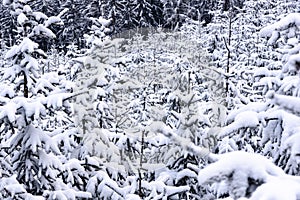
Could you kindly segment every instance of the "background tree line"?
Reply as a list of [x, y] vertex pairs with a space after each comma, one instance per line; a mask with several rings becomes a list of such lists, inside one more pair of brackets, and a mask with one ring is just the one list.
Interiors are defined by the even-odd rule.
[[[69, 10], [62, 17], [65, 25], [52, 28], [57, 37], [56, 39], [43, 41], [44, 47], [40, 47], [45, 50], [50, 48], [54, 45], [58, 50], [67, 52], [67, 45], [74, 44], [80, 49], [85, 48], [86, 44], [84, 40], [84, 34], [91, 32], [90, 28], [93, 22], [93, 18], [98, 18], [101, 16], [107, 19], [111, 19], [111, 31], [110, 35], [118, 34], [131, 29], [145, 27], [157, 27], [159, 26], [173, 30], [183, 26], [181, 25], [189, 20], [203, 21], [207, 23], [211, 22], [213, 16], [212, 11], [220, 9], [226, 11], [231, 5], [242, 9], [243, 1], [236, 1], [222, 0], [218, 1], [212, 0], [134, 0], [127, 1], [123, 0], [82, 0], [69, 0], [65, 1], [57, 0], [38, 0], [27, 2], [34, 10], [39, 11], [49, 16], [56, 16], [63, 10], [67, 8]], [[16, 41], [15, 35], [16, 24], [13, 19], [8, 8], [1, 3], [0, 10], [1, 37], [3, 45], [12, 46]]]

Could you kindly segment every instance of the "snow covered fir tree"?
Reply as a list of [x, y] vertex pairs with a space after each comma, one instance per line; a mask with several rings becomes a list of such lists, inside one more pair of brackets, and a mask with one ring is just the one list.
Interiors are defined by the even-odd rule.
[[300, 3], [295, 0], [184, 0], [66, 0], [2, 0], [0, 6], [0, 175], [0, 199], [48, 200], [103, 199], [158, 199], [195, 199], [258, 200], [262, 199], [295, 200], [300, 199], [300, 33]]

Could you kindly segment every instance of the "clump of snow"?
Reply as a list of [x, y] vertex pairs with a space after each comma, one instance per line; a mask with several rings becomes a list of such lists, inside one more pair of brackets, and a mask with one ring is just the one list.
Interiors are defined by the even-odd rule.
[[264, 67], [259, 67], [261, 68], [256, 68], [254, 73], [253, 76], [256, 77], [266, 77], [270, 75], [270, 72], [268, 68]]
[[287, 44], [293, 46], [297, 45], [299, 42], [297, 38], [290, 38], [289, 40], [288, 38]]
[[296, 133], [298, 134], [295, 134], [286, 139], [286, 142], [285, 140], [283, 148], [291, 148], [291, 155], [293, 160], [296, 161], [297, 164], [300, 164], [300, 133]]
[[50, 151], [50, 150], [57, 154], [60, 154], [60, 151], [58, 147], [58, 143], [57, 145], [48, 134], [40, 129], [35, 127], [31, 125], [30, 125], [26, 128], [25, 132], [24, 141], [26, 141], [25, 146], [26, 148], [30, 148], [33, 152], [37, 152], [38, 148], [42, 146], [43, 143], [46, 146], [44, 147], [46, 151]]
[[6, 6], [11, 4], [13, 1], [14, 0], [3, 0], [3, 5], [7, 5]]
[[10, 102], [5, 105], [1, 107], [0, 114], [0, 119], [2, 119], [6, 117], [8, 118], [9, 122], [13, 123], [16, 119], [16, 114], [18, 107], [18, 105], [14, 102]]
[[269, 44], [273, 44], [278, 40], [280, 36], [279, 31], [285, 30], [292, 26], [293, 25], [300, 29], [300, 14], [298, 13], [292, 13], [283, 18], [279, 21], [271, 25], [265, 27], [260, 30], [260, 36], [270, 38], [269, 40]]
[[283, 73], [292, 72], [296, 71], [297, 73], [300, 69], [300, 54], [295, 54], [297, 55], [291, 55], [288, 60], [288, 61], [283, 67], [282, 71]]
[[0, 96], [3, 97], [8, 96], [6, 97], [12, 98], [15, 94], [15, 92], [13, 86], [6, 84], [5, 85], [1, 85], [0, 88]]
[[268, 104], [263, 102], [252, 102], [245, 105], [240, 108], [236, 108], [238, 109], [231, 111], [228, 115], [226, 119], [227, 123], [230, 123], [234, 121], [237, 116], [238, 115], [243, 112], [247, 111], [251, 111], [259, 113], [260, 112], [267, 110], [268, 106]]
[[102, 18], [104, 17], [99, 17], [98, 22], [102, 24], [102, 25], [106, 27], [110, 25], [111, 21], [109, 18], [109, 20]]
[[285, 175], [282, 169], [273, 164], [270, 160], [258, 154], [249, 153], [238, 151], [219, 155], [218, 156], [218, 160], [200, 171], [198, 175], [198, 180], [199, 184], [211, 183], [216, 182], [226, 181], [228, 186], [227, 191], [233, 198], [246, 197], [246, 191], [250, 190], [252, 186], [249, 179], [259, 182], [265, 183], [270, 181], [277, 177], [284, 177]]
[[33, 15], [37, 21], [40, 21], [41, 19], [46, 20], [48, 18], [44, 13], [40, 12], [33, 12]]
[[48, 97], [44, 98], [41, 99], [41, 103], [45, 105], [49, 108], [55, 108], [53, 109], [61, 108], [63, 104], [63, 101], [67, 98], [71, 97], [72, 95], [68, 93], [58, 93], [56, 94], [50, 94]]
[[17, 18], [17, 21], [22, 27], [28, 20], [27, 16], [23, 13], [20, 13]]
[[264, 199], [267, 200], [284, 200], [282, 199], [291, 200], [295, 200], [299, 199], [300, 195], [300, 184], [297, 182], [284, 178], [279, 178], [275, 180], [264, 184], [257, 188], [257, 189], [253, 194], [250, 199], [251, 200], [260, 200]]
[[259, 126], [260, 122], [260, 117], [258, 113], [253, 111], [245, 111], [236, 115], [234, 119], [233, 123], [230, 124], [222, 129], [223, 130], [219, 133], [219, 137], [224, 137], [242, 128], [257, 127]]
[[280, 106], [285, 109], [292, 111], [294, 113], [300, 113], [300, 99], [297, 97], [283, 95], [275, 94], [274, 91], [270, 91], [267, 95], [268, 98], [272, 99], [272, 103]]
[[16, 178], [16, 175], [14, 175], [12, 176], [7, 178], [5, 177], [1, 177], [1, 180], [0, 189], [4, 189], [3, 188], [13, 197], [16, 195], [24, 193], [26, 193], [26, 191], [23, 185], [19, 184]]
[[23, 11], [26, 13], [31, 13], [32, 11], [31, 7], [29, 5], [25, 5], [23, 8]]
[[167, 137], [169, 137], [182, 147], [182, 148], [195, 153], [196, 154], [200, 157], [205, 157], [210, 155], [210, 153], [209, 149], [197, 146], [188, 139], [180, 136], [174, 133], [174, 131], [168, 126], [164, 123], [160, 121], [153, 121], [149, 126], [149, 130], [152, 132], [156, 133], [160, 133], [166, 136]]
[[202, 184], [206, 182], [209, 182], [213, 180], [220, 180], [225, 177], [227, 177], [233, 173], [240, 171], [244, 172], [247, 176], [252, 178], [256, 180], [261, 180], [265, 182], [272, 179], [272, 177], [280, 176], [284, 176], [285, 174], [282, 169], [273, 164], [272, 161], [263, 156], [258, 154], [250, 153], [239, 151], [231, 152], [224, 154], [218, 155], [218, 161], [209, 165], [205, 168], [201, 170], [198, 175], [198, 181]]
[[42, 36], [40, 35], [42, 35], [46, 36], [50, 38], [54, 38], [56, 37], [54, 33], [49, 29], [43, 25], [40, 24], [36, 26], [32, 29], [32, 31], [28, 36], [28, 37], [32, 37], [36, 35]]
[[185, 177], [192, 178], [197, 178], [197, 174], [193, 171], [189, 169], [185, 169], [181, 170], [181, 171], [177, 173], [175, 181], [176, 181], [176, 183], [181, 180], [181, 179]]
[[86, 192], [76, 191], [72, 189], [68, 189], [66, 190], [49, 191], [45, 191], [43, 195], [44, 196], [48, 198], [46, 199], [56, 199], [65, 200], [69, 200], [84, 199], [82, 198], [87, 199], [92, 198], [92, 195], [88, 192]]
[[32, 53], [38, 48], [38, 44], [34, 42], [30, 39], [27, 37], [25, 37], [19, 45], [16, 45], [14, 46], [6, 53], [5, 58], [6, 59], [12, 58], [20, 53], [20, 52], [25, 53]]
[[44, 24], [46, 28], [47, 27], [48, 27], [53, 24], [59, 25], [63, 25], [63, 22], [60, 17], [56, 16], [51, 16], [51, 18], [50, 16]]

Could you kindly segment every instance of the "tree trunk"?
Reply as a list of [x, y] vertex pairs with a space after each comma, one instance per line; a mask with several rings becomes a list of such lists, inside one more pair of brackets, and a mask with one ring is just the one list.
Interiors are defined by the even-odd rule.
[[27, 76], [24, 70], [21, 72], [23, 72], [24, 78], [24, 97], [27, 98], [28, 98], [29, 94], [28, 87], [28, 81]]

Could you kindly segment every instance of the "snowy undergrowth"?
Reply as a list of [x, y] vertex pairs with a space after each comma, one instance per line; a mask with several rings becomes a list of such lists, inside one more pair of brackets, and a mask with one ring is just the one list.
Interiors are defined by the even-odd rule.
[[[222, 145], [223, 152], [241, 150], [253, 153], [237, 152], [227, 153], [220, 155], [219, 160], [203, 169], [199, 173], [199, 178], [206, 182], [211, 182], [216, 194], [221, 198], [228, 195], [234, 199], [245, 197], [251, 199], [299, 199], [299, 177], [290, 175], [299, 175], [299, 140], [299, 113], [298, 109], [299, 93], [299, 73], [298, 62], [299, 58], [298, 43], [298, 36], [299, 28], [298, 23], [299, 19], [298, 14], [289, 14], [276, 23], [260, 30], [260, 35], [267, 38], [266, 45], [274, 45], [272, 49], [275, 54], [269, 54], [270, 60], [259, 68], [253, 75], [255, 81], [254, 88], [262, 97], [259, 102], [254, 102], [244, 105], [238, 105], [227, 117], [227, 125], [219, 131], [219, 135]], [[281, 187], [275, 192], [271, 188], [276, 184]], [[286, 41], [281, 39], [286, 36]]]
[[[299, 86], [299, 46], [298, 42], [299, 14], [292, 14], [261, 30], [261, 36], [272, 38], [265, 44], [259, 40], [257, 30], [268, 21], [276, 19], [270, 7], [280, 10], [281, 3], [246, 1], [243, 12], [235, 9], [213, 13], [215, 17], [209, 25], [190, 21], [178, 32], [166, 32], [162, 29], [148, 31], [146, 35], [137, 33], [133, 38], [111, 39], [107, 36], [111, 31], [113, 20], [101, 18], [90, 18], [92, 25], [89, 34], [85, 36], [91, 48], [87, 50], [79, 50], [76, 45], [69, 45], [65, 58], [58, 58], [55, 49], [49, 51], [52, 55], [46, 59], [46, 53], [40, 49], [41, 41], [56, 37], [51, 30], [51, 24], [61, 24], [60, 17], [69, 12], [65, 9], [59, 16], [49, 17], [32, 10], [25, 0], [3, 1], [11, 6], [14, 21], [18, 28], [16, 45], [7, 52], [5, 61], [1, 63], [0, 107], [1, 139], [0, 165], [1, 169], [0, 199], [75, 199], [79, 198], [128, 199], [293, 199], [299, 198], [299, 178], [292, 175], [299, 174]], [[269, 12], [261, 11], [256, 7], [262, 7]], [[221, 97], [224, 92], [227, 98]], [[64, 66], [67, 59], [71, 60]]]

